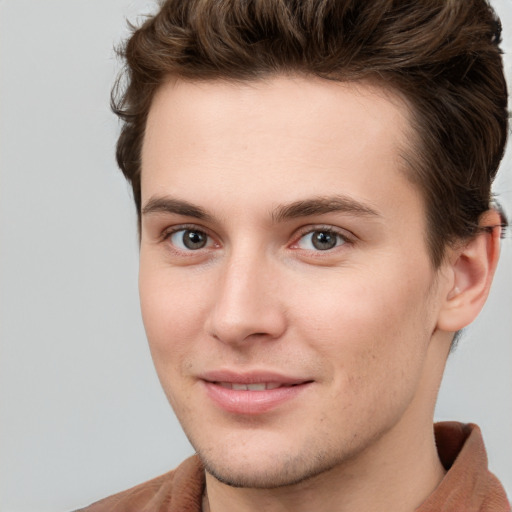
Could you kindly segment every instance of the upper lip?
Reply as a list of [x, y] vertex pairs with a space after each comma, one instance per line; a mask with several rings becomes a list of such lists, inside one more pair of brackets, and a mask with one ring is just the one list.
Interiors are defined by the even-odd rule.
[[312, 379], [299, 377], [288, 376], [276, 372], [266, 371], [259, 371], [239, 372], [228, 370], [215, 370], [202, 373], [199, 377], [201, 379], [208, 382], [225, 382], [237, 384], [279, 383], [285, 385], [294, 385], [313, 381]]

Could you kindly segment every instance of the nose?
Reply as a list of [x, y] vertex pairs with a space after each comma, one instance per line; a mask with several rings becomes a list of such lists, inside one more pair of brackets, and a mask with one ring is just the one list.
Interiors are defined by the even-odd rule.
[[278, 291], [277, 268], [263, 258], [259, 258], [255, 256], [238, 256], [233, 255], [223, 266], [220, 277], [214, 304], [210, 312], [206, 327], [210, 335], [224, 343], [234, 345], [243, 344], [251, 340], [274, 340], [280, 337], [286, 329], [286, 315]]

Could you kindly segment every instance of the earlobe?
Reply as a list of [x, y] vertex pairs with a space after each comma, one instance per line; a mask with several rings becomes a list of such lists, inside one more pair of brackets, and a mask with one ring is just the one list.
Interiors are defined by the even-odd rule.
[[450, 268], [452, 275], [451, 287], [448, 291], [442, 308], [439, 315], [437, 327], [442, 331], [455, 332], [465, 327], [474, 320], [482, 308], [487, 298], [499, 257], [501, 229], [501, 220], [499, 214], [492, 209], [482, 216], [480, 222], [481, 232], [466, 244], [456, 249], [452, 249]]

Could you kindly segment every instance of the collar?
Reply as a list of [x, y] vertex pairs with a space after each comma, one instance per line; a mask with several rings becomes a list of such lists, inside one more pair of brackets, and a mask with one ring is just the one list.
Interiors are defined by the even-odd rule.
[[510, 512], [510, 507], [504, 489], [498, 480], [488, 469], [487, 457], [480, 429], [475, 424], [465, 424], [454, 422], [441, 422], [434, 425], [435, 436], [439, 457], [447, 472], [445, 476], [437, 488], [415, 512]]

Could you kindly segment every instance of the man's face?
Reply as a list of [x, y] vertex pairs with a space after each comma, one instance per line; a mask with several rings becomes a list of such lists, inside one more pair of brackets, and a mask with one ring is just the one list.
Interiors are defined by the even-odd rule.
[[446, 279], [431, 267], [426, 245], [424, 204], [418, 191], [405, 177], [401, 152], [410, 138], [406, 107], [383, 91], [365, 84], [343, 84], [315, 79], [282, 77], [249, 84], [171, 81], [158, 91], [150, 112], [143, 150], [142, 181], [142, 229], [140, 263], [140, 290], [143, 316], [151, 350], [161, 383], [188, 437], [212, 474], [231, 484], [253, 487], [272, 487], [296, 482], [371, 453], [374, 458], [395, 432], [407, 436], [430, 422], [440, 364], [430, 355]]

